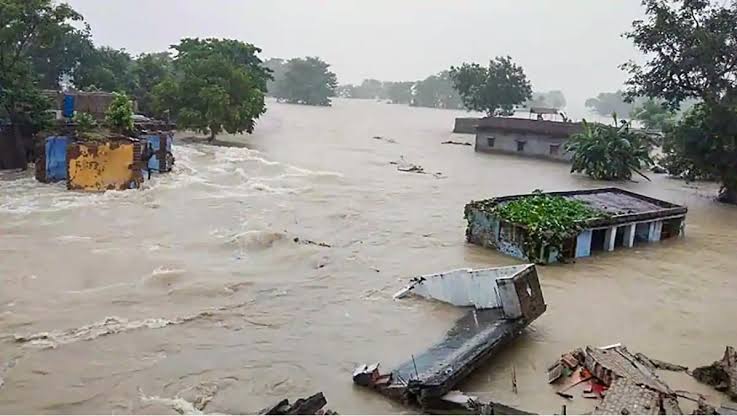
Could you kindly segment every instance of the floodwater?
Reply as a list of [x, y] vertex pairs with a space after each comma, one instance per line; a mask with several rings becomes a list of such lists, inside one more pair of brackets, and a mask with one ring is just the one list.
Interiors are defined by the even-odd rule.
[[[359, 363], [381, 361], [386, 371], [439, 339], [461, 314], [452, 308], [418, 299], [393, 301], [391, 297], [411, 276], [463, 267], [486, 267], [517, 264], [516, 259], [465, 244], [463, 207], [469, 200], [539, 189], [550, 191], [610, 185], [569, 174], [565, 164], [498, 155], [475, 154], [472, 147], [441, 144], [444, 140], [471, 141], [471, 137], [448, 133], [460, 112], [413, 108], [362, 101], [337, 101], [333, 108], [315, 108], [273, 103], [252, 136], [230, 137], [248, 144], [248, 148], [221, 148], [198, 144], [176, 146], [176, 171], [147, 182], [144, 190], [89, 195], [67, 192], [61, 184], [42, 185], [27, 175], [4, 173], [0, 181], [0, 409], [4, 413], [187, 413], [204, 407], [206, 413], [244, 413], [256, 411], [284, 397], [294, 399], [323, 390], [332, 408], [342, 413], [395, 413], [411, 411], [352, 385], [351, 372]], [[686, 238], [602, 255], [570, 264], [539, 268], [548, 311], [503, 352], [461, 386], [466, 391], [534, 412], [559, 412], [561, 400], [546, 383], [546, 366], [562, 353], [579, 346], [621, 343], [659, 359], [694, 366], [713, 362], [736, 337], [737, 208], [712, 202], [713, 185], [690, 185], [653, 174], [653, 182], [616, 184], [630, 190], [689, 206]], [[423, 166], [428, 175], [399, 172], [391, 162], [401, 159]], [[517, 376], [518, 394], [511, 392], [511, 371]], [[712, 397], [720, 399], [709, 387], [692, 385]]]

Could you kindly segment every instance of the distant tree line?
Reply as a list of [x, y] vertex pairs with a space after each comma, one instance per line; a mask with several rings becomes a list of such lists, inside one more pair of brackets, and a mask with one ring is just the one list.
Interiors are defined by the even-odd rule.
[[395, 104], [402, 104], [420, 107], [455, 109], [464, 108], [459, 94], [454, 88], [449, 76], [449, 71], [443, 71], [419, 81], [402, 81], [398, 82], [386, 81], [381, 81], [374, 79], [367, 79], [358, 85], [345, 84], [338, 87], [336, 91], [337, 96], [345, 98], [382, 100]]

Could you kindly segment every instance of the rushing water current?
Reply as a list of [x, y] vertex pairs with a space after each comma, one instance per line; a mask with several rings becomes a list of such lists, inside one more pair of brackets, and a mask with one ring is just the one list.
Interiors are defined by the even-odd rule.
[[[0, 413], [95, 413], [254, 412], [284, 397], [297, 398], [323, 390], [331, 408], [343, 413], [394, 413], [410, 411], [351, 384], [351, 372], [358, 363], [381, 361], [386, 371], [439, 339], [461, 314], [451, 307], [412, 298], [394, 302], [391, 297], [411, 276], [463, 267], [488, 267], [517, 264], [515, 259], [465, 243], [463, 209], [468, 201], [507, 194], [610, 186], [570, 173], [566, 164], [517, 157], [474, 153], [473, 147], [440, 143], [447, 140], [472, 141], [474, 137], [450, 134], [454, 118], [464, 113], [340, 99], [329, 109], [271, 103], [253, 136], [228, 137], [249, 147], [229, 148], [195, 144], [177, 144], [175, 172], [148, 180], [143, 190], [86, 194], [67, 191], [63, 184], [39, 184], [29, 174], [0, 174]], [[721, 357], [724, 346], [737, 340], [737, 208], [713, 203], [714, 187], [651, 175], [653, 180], [615, 184], [620, 187], [689, 206], [685, 238], [592, 257], [572, 264], [538, 268], [548, 309], [528, 330], [461, 386], [466, 391], [534, 412], [559, 412], [561, 399], [547, 383], [546, 368], [553, 359], [576, 347], [621, 342], [652, 357], [692, 366], [708, 364]], [[400, 172], [393, 163], [402, 160], [422, 166], [427, 174]], [[511, 371], [515, 370], [519, 393], [511, 392]]]

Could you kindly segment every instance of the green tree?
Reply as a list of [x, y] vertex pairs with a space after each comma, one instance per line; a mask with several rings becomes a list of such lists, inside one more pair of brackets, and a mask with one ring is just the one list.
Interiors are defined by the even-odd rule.
[[134, 125], [133, 120], [133, 104], [129, 97], [124, 93], [115, 92], [114, 97], [107, 110], [105, 116], [105, 121], [108, 127], [113, 131], [117, 133], [130, 135], [132, 134]]
[[562, 91], [554, 90], [555, 91], [543, 92], [537, 92], [533, 93], [532, 98], [528, 100], [525, 104], [526, 107], [542, 107], [560, 109], [558, 110], [565, 108], [567, 103], [566, 99]]
[[649, 180], [641, 171], [652, 164], [649, 154], [650, 149], [648, 139], [643, 135], [632, 130], [629, 123], [622, 121], [619, 126], [615, 116], [614, 125], [610, 126], [598, 123], [587, 123], [584, 119], [582, 132], [574, 135], [568, 140], [565, 146], [566, 150], [573, 154], [571, 172], [583, 172], [596, 180], [627, 180], [631, 179], [633, 171]]
[[252, 133], [256, 121], [266, 110], [264, 98], [267, 82], [271, 77], [269, 72], [257, 55], [261, 50], [253, 45], [233, 40], [209, 39], [183, 39], [179, 45], [172, 46], [177, 53], [174, 63], [176, 75], [160, 83], [154, 90], [154, 104], [158, 111], [169, 110], [180, 126], [185, 129], [193, 129], [210, 135], [210, 140], [223, 131], [233, 134], [245, 132]]
[[33, 68], [33, 55], [34, 51], [49, 50], [60, 42], [60, 38], [69, 35], [72, 30], [72, 22], [81, 21], [83, 17], [66, 4], [57, 4], [49, 0], [1, 0], [0, 5], [0, 107], [13, 125], [16, 154], [15, 159], [21, 167], [27, 167], [26, 151], [21, 132], [21, 127], [26, 128], [33, 132], [48, 126], [50, 102], [40, 93], [38, 72]]
[[626, 101], [626, 97], [624, 91], [617, 91], [612, 93], [606, 92], [599, 93], [596, 98], [590, 98], [585, 102], [585, 106], [595, 113], [602, 116], [611, 116], [615, 115], [629, 118], [635, 104]]
[[267, 83], [267, 89], [268, 95], [272, 97], [276, 97], [278, 93], [276, 89], [278, 81], [283, 79], [287, 69], [285, 60], [280, 58], [272, 58], [264, 61], [264, 66], [271, 71], [272, 78]]
[[156, 85], [173, 76], [173, 60], [169, 52], [154, 53], [142, 54], [136, 58], [133, 71], [136, 81], [136, 88], [134, 95], [137, 100], [139, 111], [144, 114], [150, 116], [162, 116], [156, 112], [153, 103], [153, 91]]
[[337, 85], [337, 76], [329, 70], [330, 65], [316, 57], [290, 59], [286, 65], [286, 70], [282, 78], [276, 82], [276, 97], [290, 103], [321, 106], [329, 106], [331, 102], [330, 97], [334, 96]]
[[457, 109], [463, 106], [461, 97], [454, 87], [449, 71], [443, 71], [438, 74], [429, 76], [429, 77], [415, 84], [412, 106], [451, 109]]
[[628, 93], [630, 97], [645, 96], [663, 99], [671, 109], [676, 110], [684, 100], [691, 98], [699, 99], [702, 103], [686, 123], [679, 126], [682, 135], [687, 142], [683, 147], [686, 157], [700, 167], [707, 167], [717, 174], [722, 185], [718, 200], [737, 204], [737, 54], [734, 49], [737, 39], [737, 2], [729, 2], [722, 5], [705, 0], [688, 0], [669, 2], [658, 0], [643, 0], [647, 19], [634, 22], [632, 31], [625, 35], [648, 57], [647, 63], [641, 66], [633, 62], [625, 63], [622, 68], [630, 73]]
[[365, 79], [361, 84], [353, 88], [351, 98], [362, 99], [376, 99], [381, 97], [383, 88], [383, 84], [381, 81], [373, 79]]
[[90, 37], [90, 30], [87, 24], [81, 29], [76, 28], [68, 22], [52, 27], [53, 33], [48, 38], [48, 43], [40, 42], [33, 43], [28, 53], [31, 59], [34, 71], [40, 76], [39, 84], [42, 88], [58, 90], [62, 77], [70, 75], [79, 64], [82, 54], [93, 47]]
[[488, 68], [483, 67], [475, 63], [471, 64], [464, 63], [461, 67], [452, 67], [450, 73], [454, 86], [462, 98], [464, 104], [467, 109], [486, 113], [490, 117], [501, 115], [512, 115], [516, 106], [523, 103], [532, 97], [532, 91], [531, 86], [524, 72], [523, 68], [513, 63], [511, 57], [498, 57], [491, 61]]
[[677, 113], [669, 108], [664, 103], [649, 99], [642, 102], [633, 109], [631, 113], [632, 119], [639, 121], [643, 127], [649, 130], [656, 130], [662, 132], [666, 132], [675, 125], [677, 117]]
[[121, 91], [132, 94], [137, 90], [137, 81], [134, 69], [135, 63], [132, 57], [124, 50], [119, 50], [104, 46], [97, 48], [93, 47], [85, 48], [82, 52], [79, 64], [72, 73], [73, 81], [76, 87], [83, 90]]
[[394, 104], [408, 104], [412, 101], [414, 82], [384, 82], [382, 86], [382, 98], [389, 100]]
[[350, 84], [346, 84], [342, 85], [339, 85], [336, 89], [336, 95], [337, 97], [348, 98], [359, 98], [357, 97], [356, 96], [356, 88], [354, 85]]

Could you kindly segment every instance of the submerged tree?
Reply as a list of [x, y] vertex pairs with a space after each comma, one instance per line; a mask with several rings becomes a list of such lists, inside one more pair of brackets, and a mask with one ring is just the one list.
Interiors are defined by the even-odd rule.
[[462, 108], [463, 104], [461, 97], [454, 87], [452, 79], [449, 71], [443, 71], [438, 74], [430, 76], [424, 80], [415, 83], [412, 106], [452, 109]]
[[268, 70], [257, 55], [261, 50], [253, 45], [234, 40], [208, 39], [183, 39], [179, 45], [172, 46], [178, 52], [174, 64], [176, 75], [155, 86], [153, 99], [155, 107], [160, 112], [169, 110], [181, 128], [196, 130], [210, 135], [210, 140], [223, 131], [233, 134], [245, 132], [252, 133], [257, 119], [266, 111], [264, 97], [268, 81], [271, 77]]
[[649, 58], [644, 67], [630, 61], [622, 67], [630, 73], [628, 93], [630, 97], [645, 96], [663, 99], [671, 109], [676, 110], [684, 100], [691, 98], [699, 99], [702, 103], [689, 120], [677, 127], [685, 143], [682, 147], [685, 156], [699, 167], [708, 168], [717, 174], [722, 185], [718, 200], [737, 204], [737, 54], [734, 49], [737, 42], [737, 2], [728, 2], [721, 5], [705, 0], [686, 0], [670, 2], [659, 0], [644, 0], [646, 20], [634, 22], [632, 31], [625, 35]]
[[471, 64], [464, 63], [461, 67], [452, 67], [449, 74], [454, 86], [461, 96], [464, 104], [467, 109], [486, 113], [489, 117], [513, 114], [515, 106], [523, 103], [532, 97], [532, 91], [531, 86], [524, 72], [523, 68], [513, 63], [511, 57], [498, 57], [491, 61], [488, 68], [483, 67], [475, 63]]
[[382, 85], [382, 93], [381, 98], [389, 100], [394, 104], [410, 104], [413, 97], [413, 87], [415, 86], [415, 82], [408, 81], [410, 82], [384, 82]]
[[615, 116], [614, 125], [610, 126], [598, 123], [591, 123], [583, 122], [583, 132], [572, 135], [565, 145], [566, 150], [573, 154], [571, 172], [582, 172], [595, 179], [602, 180], [627, 180], [631, 179], [633, 171], [649, 180], [641, 171], [651, 165], [652, 161], [649, 155], [650, 149], [648, 139], [642, 134], [632, 130], [629, 123], [622, 121], [619, 126]]
[[307, 57], [305, 58], [295, 58], [288, 61], [282, 78], [276, 80], [274, 96], [289, 103], [322, 106], [329, 106], [331, 102], [330, 97], [334, 96], [337, 85], [337, 76], [329, 70], [330, 65], [316, 57]]

